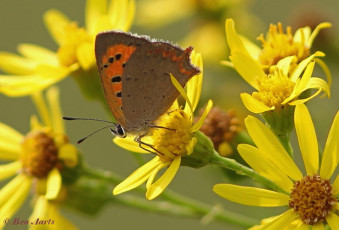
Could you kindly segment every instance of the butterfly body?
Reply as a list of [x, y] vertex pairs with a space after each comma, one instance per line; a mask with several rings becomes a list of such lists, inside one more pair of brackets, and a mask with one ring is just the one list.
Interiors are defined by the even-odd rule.
[[106, 100], [111, 111], [118, 123], [125, 132], [133, 134], [138, 133], [145, 133], [149, 127], [153, 125], [158, 118], [169, 109], [179, 94], [178, 90], [175, 88], [170, 79], [171, 73], [183, 87], [190, 78], [199, 73], [199, 69], [191, 64], [189, 57], [193, 47], [189, 47], [185, 50], [166, 42], [151, 40], [147, 37], [143, 37], [122, 32], [114, 31], [110, 31], [97, 34], [95, 50], [99, 73]]

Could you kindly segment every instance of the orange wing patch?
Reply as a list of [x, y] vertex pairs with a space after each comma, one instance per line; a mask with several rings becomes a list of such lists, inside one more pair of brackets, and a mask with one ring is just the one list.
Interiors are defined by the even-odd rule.
[[106, 96], [110, 98], [109, 102], [109, 106], [113, 114], [118, 121], [121, 121], [123, 114], [121, 109], [122, 107], [122, 77], [124, 70], [125, 66], [133, 52], [136, 50], [136, 46], [129, 46], [121, 44], [119, 45], [115, 45], [108, 48], [105, 55], [102, 58], [102, 66], [100, 67], [104, 74], [103, 74], [106, 79], [103, 79], [105, 83], [104, 85]]

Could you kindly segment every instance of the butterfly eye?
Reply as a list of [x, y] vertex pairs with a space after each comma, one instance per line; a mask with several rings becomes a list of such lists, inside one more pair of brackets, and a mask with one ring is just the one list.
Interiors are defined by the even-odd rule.
[[118, 137], [125, 138], [126, 136], [126, 135], [125, 131], [120, 124], [116, 124], [115, 126], [115, 130], [111, 128], [110, 129], [113, 135], [120, 136]]

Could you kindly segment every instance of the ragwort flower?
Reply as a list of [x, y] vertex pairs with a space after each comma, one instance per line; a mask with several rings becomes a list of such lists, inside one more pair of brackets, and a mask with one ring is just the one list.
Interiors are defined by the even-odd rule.
[[[261, 113], [272, 110], [279, 110], [286, 105], [294, 105], [308, 101], [320, 93], [323, 92], [330, 96], [331, 75], [326, 66], [318, 57], [324, 56], [323, 52], [318, 51], [313, 54], [309, 52], [314, 39], [318, 33], [320, 29], [330, 27], [330, 23], [321, 23], [310, 35], [310, 29], [306, 27], [299, 29], [293, 37], [289, 28], [287, 34], [283, 34], [281, 23], [278, 27], [272, 25], [266, 42], [262, 35], [260, 39], [265, 42], [263, 50], [251, 43], [245, 38], [237, 34], [232, 19], [226, 19], [226, 31], [228, 43], [231, 50], [231, 54], [230, 59], [232, 63], [227, 63], [235, 68], [240, 75], [257, 91], [250, 95], [246, 93], [241, 93], [241, 99], [248, 110], [255, 113]], [[314, 68], [314, 61], [320, 64], [323, 68], [328, 78], [328, 82], [324, 81], [323, 79], [311, 76]], [[305, 98], [300, 99], [299, 96], [308, 89], [316, 89], [317, 91]], [[260, 60], [265, 58], [265, 61]]]
[[134, 15], [134, 0], [111, 0], [107, 7], [107, 0], [88, 0], [86, 7], [86, 27], [82, 28], [78, 27], [77, 23], [71, 21], [62, 13], [53, 9], [46, 12], [44, 16], [44, 20], [47, 28], [59, 47], [57, 52], [32, 44], [20, 44], [18, 47], [19, 55], [3, 52], [0, 53], [0, 69], [10, 75], [0, 75], [0, 91], [8, 96], [22, 96], [29, 95], [35, 92], [43, 89], [59, 81], [68, 76], [76, 73], [89, 71], [91, 69], [96, 70], [94, 50], [94, 43], [96, 34], [101, 31], [112, 29], [120, 29], [125, 31], [130, 28]]
[[[47, 199], [55, 199], [59, 194], [62, 184], [61, 170], [65, 167], [74, 167], [77, 163], [77, 150], [75, 146], [69, 143], [67, 136], [64, 133], [64, 126], [61, 119], [61, 112], [58, 99], [58, 90], [52, 87], [47, 93], [49, 108], [47, 106], [41, 94], [35, 94], [35, 98], [41, 115], [45, 121], [43, 125], [38, 122], [34, 115], [31, 120], [31, 130], [28, 134], [23, 135], [3, 123], [0, 123], [0, 159], [4, 161], [10, 161], [12, 162], [0, 166], [0, 179], [3, 180], [15, 176], [11, 181], [0, 190], [0, 216], [6, 218], [10, 218], [19, 208], [26, 198], [31, 187], [33, 187], [37, 194], [43, 196]], [[3, 221], [0, 221], [0, 229], [4, 225]]]
[[34, 203], [34, 209], [29, 219], [30, 227], [29, 225], [29, 230], [41, 230], [43, 225], [43, 229], [47, 230], [64, 229], [71, 230], [75, 230], [78, 228], [74, 225], [68, 220], [63, 216], [61, 214], [59, 210], [59, 206], [58, 202], [54, 200], [49, 200], [45, 198], [47, 197], [42, 196], [38, 196]]
[[[147, 190], [146, 194], [146, 198], [150, 200], [153, 199], [162, 193], [174, 177], [182, 161], [182, 157], [193, 155], [193, 149], [197, 143], [197, 138], [195, 134], [201, 127], [205, 118], [212, 106], [212, 101], [209, 101], [204, 113], [199, 120], [194, 125], [194, 120], [193, 113], [198, 103], [200, 97], [202, 81], [202, 60], [200, 54], [196, 54], [192, 52], [191, 57], [192, 63], [200, 68], [201, 73], [193, 77], [187, 84], [187, 94], [174, 77], [171, 77], [173, 83], [180, 92], [186, 101], [184, 109], [179, 106], [177, 100], [167, 113], [160, 117], [157, 125], [170, 129], [161, 128], [157, 129], [152, 129], [151, 135], [141, 139], [156, 150], [156, 156], [150, 161], [135, 171], [114, 189], [113, 193], [116, 195], [130, 190], [142, 184], [147, 181], [146, 186]], [[134, 152], [147, 153], [147, 151], [143, 151], [133, 139], [135, 138], [117, 138], [113, 141], [122, 147]], [[161, 177], [154, 182], [156, 176], [160, 170], [168, 167]]]
[[293, 161], [275, 136], [267, 127], [254, 117], [249, 116], [245, 121], [249, 133], [257, 147], [244, 144], [238, 146], [239, 153], [248, 164], [256, 171], [260, 174], [268, 178], [284, 189], [285, 193], [281, 193], [264, 189], [227, 184], [218, 184], [214, 186], [213, 190], [221, 196], [232, 201], [245, 205], [267, 207], [288, 206], [289, 210], [278, 216], [263, 220], [262, 225], [253, 227], [253, 229], [310, 229], [324, 229], [325, 222], [329, 225], [331, 229], [337, 229], [339, 225], [339, 218], [338, 214], [339, 206], [338, 198], [339, 192], [339, 176], [333, 174], [338, 164], [339, 158], [338, 152], [339, 142], [339, 113], [337, 113], [328, 136], [324, 151], [322, 157], [320, 167], [319, 160], [318, 144], [312, 120], [307, 108], [303, 103], [296, 106], [295, 115], [295, 125], [299, 144], [306, 171], [306, 175], [304, 176]]
[[[253, 77], [247, 78], [244, 74], [245, 71], [241, 62], [242, 60], [255, 69], [261, 69], [267, 74], [271, 66], [275, 65], [284, 58], [294, 56], [293, 65], [295, 66], [304, 61], [306, 66], [310, 61], [315, 60], [318, 62], [325, 72], [330, 81], [331, 76], [326, 64], [316, 57], [323, 57], [325, 55], [321, 52], [316, 52], [312, 55], [310, 50], [315, 39], [321, 29], [332, 27], [331, 24], [326, 22], [318, 25], [312, 33], [310, 27], [304, 27], [297, 30], [293, 36], [290, 27], [287, 27], [287, 34], [284, 33], [281, 22], [276, 25], [271, 25], [266, 39], [265, 39], [262, 33], [258, 39], [262, 42], [262, 48], [259, 48], [258, 46], [236, 32], [234, 25], [234, 21], [231, 19], [226, 19], [226, 32], [227, 42], [231, 52], [230, 58], [232, 63], [224, 62], [226, 64], [230, 65], [236, 69], [239, 73], [249, 84], [253, 86], [255, 85]], [[294, 71], [294, 67], [290, 71]]]

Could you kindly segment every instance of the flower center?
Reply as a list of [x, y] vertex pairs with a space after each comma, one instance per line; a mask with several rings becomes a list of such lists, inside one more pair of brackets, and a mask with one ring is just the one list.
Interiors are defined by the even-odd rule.
[[[213, 107], [210, 111], [205, 120], [200, 130], [202, 132], [211, 139], [213, 143], [215, 148], [218, 149], [219, 145], [225, 142], [231, 142], [236, 135], [240, 130], [240, 122], [233, 110], [225, 111], [217, 107]], [[202, 108], [199, 112], [200, 116], [196, 117], [195, 121], [197, 122], [204, 111]]]
[[269, 74], [262, 78], [257, 78], [258, 88], [258, 92], [255, 92], [251, 95], [258, 100], [262, 102], [269, 107], [275, 106], [276, 110], [281, 108], [281, 104], [286, 98], [290, 96], [293, 90], [294, 86], [294, 82], [291, 81], [280, 69], [276, 68], [273, 74]]
[[23, 141], [22, 146], [22, 155], [21, 159], [23, 166], [23, 170], [27, 175], [32, 176], [39, 178], [43, 178], [47, 176], [51, 169], [55, 167], [58, 161], [58, 149], [55, 142], [53, 138], [51, 137], [45, 132], [39, 130], [37, 131], [33, 131], [27, 134]]
[[173, 111], [163, 115], [160, 119], [158, 125], [165, 128], [159, 128], [155, 129], [152, 133], [153, 143], [153, 147], [161, 153], [160, 157], [164, 162], [173, 160], [177, 156], [185, 154], [189, 154], [187, 148], [192, 140], [193, 134], [189, 131], [192, 125], [191, 121], [187, 114], [181, 109], [177, 109]]
[[263, 48], [261, 54], [259, 58], [260, 62], [264, 65], [269, 65], [267, 66], [275, 65], [282, 59], [289, 56], [297, 56], [297, 63], [309, 56], [310, 54], [309, 48], [305, 46], [305, 39], [301, 33], [301, 42], [296, 42], [293, 40], [293, 36], [291, 31], [291, 27], [287, 27], [287, 31], [286, 35], [283, 31], [282, 24], [278, 22], [278, 25], [272, 25], [271, 23], [266, 41], [262, 33], [258, 38], [262, 43]]
[[289, 202], [289, 206], [295, 210], [299, 215], [302, 220], [305, 224], [312, 225], [323, 221], [328, 213], [331, 212], [334, 205], [337, 200], [334, 196], [332, 186], [329, 180], [323, 179], [318, 175], [309, 176], [309, 175], [300, 180], [295, 182], [292, 191]]
[[86, 32], [84, 28], [78, 28], [77, 24], [76, 23], [72, 23], [66, 26], [65, 27], [64, 36], [57, 53], [59, 60], [60, 64], [66, 66], [70, 66], [78, 61], [77, 55], [78, 47], [84, 43], [89, 42], [91, 42], [91, 38]]

